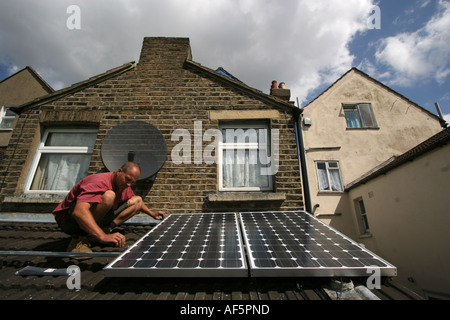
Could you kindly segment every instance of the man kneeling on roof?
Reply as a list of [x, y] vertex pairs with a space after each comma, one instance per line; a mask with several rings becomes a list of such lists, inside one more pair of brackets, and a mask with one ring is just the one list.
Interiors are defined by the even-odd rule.
[[153, 212], [145, 205], [141, 197], [135, 195], [130, 187], [139, 179], [141, 172], [139, 165], [133, 162], [126, 162], [118, 171], [90, 175], [77, 183], [53, 212], [55, 219], [62, 231], [72, 236], [72, 240], [69, 245], [67, 250], [73, 252], [92, 252], [88, 239], [92, 237], [101, 243], [112, 246], [125, 247], [125, 236], [118, 232], [112, 233], [112, 230], [141, 211], [159, 220], [165, 218], [165, 213], [161, 211]]

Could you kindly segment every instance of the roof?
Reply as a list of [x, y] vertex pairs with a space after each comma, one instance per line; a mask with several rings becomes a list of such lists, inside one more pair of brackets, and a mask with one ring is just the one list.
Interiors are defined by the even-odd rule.
[[217, 72], [217, 70], [213, 70], [191, 60], [186, 60], [184, 66], [189, 69], [193, 69], [206, 75], [216, 80], [226, 84], [236, 89], [264, 102], [264, 103], [269, 104], [295, 113], [293, 114], [299, 115], [302, 111], [301, 109], [297, 108], [294, 104], [280, 99], [256, 89], [249, 86], [244, 83], [228, 73], [221, 72]]
[[[0, 252], [9, 251], [8, 255], [0, 254], [0, 281], [1, 299], [8, 300], [125, 300], [266, 300], [332, 300], [341, 295], [343, 299], [364, 299], [377, 297], [383, 300], [401, 299], [406, 300], [421, 298], [390, 280], [383, 283], [380, 290], [374, 290], [369, 294], [356, 293], [354, 289], [349, 297], [330, 286], [330, 279], [324, 278], [163, 278], [104, 278], [102, 270], [115, 256], [95, 257], [89, 260], [77, 261], [69, 257], [64, 257], [15, 255], [12, 251], [41, 252], [64, 252], [71, 238], [60, 231], [56, 224], [51, 222], [43, 222], [0, 220]], [[63, 270], [74, 265], [79, 266], [81, 273], [81, 290], [70, 290], [67, 286], [68, 276], [42, 276], [33, 275], [23, 276], [15, 274], [29, 266], [47, 269]], [[117, 229], [126, 235], [127, 246], [131, 246], [153, 227], [142, 224], [128, 224]], [[114, 248], [97, 245], [93, 247], [93, 251], [108, 254], [119, 252]], [[355, 287], [362, 287], [359, 279], [352, 279]]]
[[37, 82], [41, 84], [41, 85], [44, 89], [46, 91], [49, 93], [51, 93], [55, 91], [36, 71], [31, 67], [30, 66], [26, 66], [26, 67], [20, 70], [4, 79], [0, 81], [0, 83], [4, 82], [20, 73], [24, 71], [28, 71], [37, 81]]
[[228, 71], [221, 67], [220, 67], [215, 70], [215, 71], [220, 74], [224, 75], [230, 78], [231, 80], [240, 81], [239, 79], [235, 77], [230, 73]]
[[54, 101], [67, 95], [75, 93], [83, 89], [97, 84], [132, 69], [136, 66], [136, 62], [129, 62], [119, 67], [111, 69], [101, 74], [92, 77], [84, 81], [79, 82], [74, 84], [69, 87], [59, 90], [44, 96], [40, 97], [16, 107], [12, 107], [11, 110], [18, 114], [26, 110], [40, 105]]
[[[221, 67], [215, 70], [205, 67], [200, 64], [189, 59], [190, 53], [184, 63], [183, 67], [190, 70], [194, 70], [201, 73], [214, 81], [218, 81], [231, 87], [239, 91], [263, 102], [285, 110], [289, 110], [298, 116], [302, 111], [293, 104], [279, 99], [247, 85], [232, 75], [227, 71]], [[107, 80], [135, 68], [138, 65], [134, 62], [130, 62], [112, 69], [66, 88], [57, 91], [45, 96], [36, 99], [16, 107], [11, 108], [15, 113], [19, 114], [25, 110], [39, 106], [56, 100]], [[187, 40], [183, 38], [170, 38], [171, 40], [175, 39], [179, 41]], [[169, 38], [153, 38], [152, 39], [166, 40]]]
[[308, 103], [302, 108], [305, 108], [309, 106], [327, 92], [339, 82], [349, 74], [353, 71], [375, 83], [394, 94], [398, 96], [402, 99], [413, 105], [429, 115], [439, 121], [441, 121], [439, 117], [406, 97], [372, 77], [360, 70], [355, 67], [353, 67], [345, 73], [340, 77], [326, 89], [322, 92], [315, 98]]
[[414, 159], [435, 149], [445, 145], [450, 141], [450, 128], [446, 128], [441, 131], [435, 135], [413, 148], [403, 154], [399, 156], [395, 156], [391, 158], [377, 167], [367, 173], [358, 179], [350, 183], [345, 187], [345, 191], [348, 191], [352, 189], [392, 170]]

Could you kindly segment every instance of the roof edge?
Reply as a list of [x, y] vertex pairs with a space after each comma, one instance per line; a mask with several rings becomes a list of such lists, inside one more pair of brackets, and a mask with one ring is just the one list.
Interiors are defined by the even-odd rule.
[[36, 71], [35, 69], [30, 66], [27, 66], [14, 73], [0, 81], [0, 83], [4, 82], [13, 77], [26, 70], [28, 70], [31, 74], [44, 88], [48, 93], [51, 93], [55, 91]]
[[[296, 107], [294, 104], [280, 100], [274, 97], [264, 93], [258, 90], [247, 85], [243, 82], [239, 80], [234, 80], [211, 69], [203, 66], [200, 64], [191, 60], [186, 60], [184, 64], [187, 69], [191, 68], [206, 74], [216, 80], [223, 82], [256, 98], [268, 104], [274, 105], [274, 106], [290, 110], [297, 116], [302, 113], [302, 109]], [[232, 76], [236, 79], [238, 78]]]
[[31, 72], [32, 74], [39, 83], [41, 83], [42, 86], [45, 87], [47, 92], [52, 93], [56, 91], [41, 77], [39, 73], [34, 70], [35, 69], [30, 66], [25, 67], [28, 68]]
[[134, 62], [129, 62], [123, 65], [109, 70], [101, 74], [96, 75], [84, 81], [79, 82], [72, 85], [66, 88], [61, 89], [52, 93], [40, 97], [18, 106], [9, 108], [14, 112], [20, 114], [26, 110], [48, 103], [52, 102], [64, 96], [75, 93], [81, 90], [99, 83], [121, 74], [127, 71], [132, 69], [136, 66], [136, 62], [132, 61]]
[[308, 107], [311, 104], [328, 91], [344, 78], [348, 74], [353, 71], [357, 73], [371, 81], [379, 85], [383, 88], [392, 93], [398, 96], [409, 103], [420, 109], [434, 118], [440, 122], [440, 117], [421, 106], [416, 103], [388, 86], [364, 72], [355, 67], [353, 67], [350, 69], [340, 77], [327, 88], [316, 97], [303, 107], [304, 108]]
[[344, 191], [347, 192], [356, 187], [366, 183], [371, 180], [381, 175], [385, 174], [394, 169], [427, 153], [431, 151], [447, 144], [450, 140], [450, 127], [441, 131], [418, 145], [399, 156], [395, 156], [368, 172], [359, 178], [348, 184], [344, 187]]

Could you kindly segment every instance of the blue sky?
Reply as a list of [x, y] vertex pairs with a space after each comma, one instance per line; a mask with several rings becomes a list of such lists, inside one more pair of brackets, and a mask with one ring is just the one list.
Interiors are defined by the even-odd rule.
[[[436, 114], [435, 102], [439, 102], [444, 114], [450, 115], [450, 47], [448, 42], [450, 38], [450, 22], [448, 2], [446, 10], [438, 1], [385, 0], [378, 3], [381, 10], [381, 29], [368, 31], [365, 35], [358, 36], [350, 44], [350, 49], [356, 56], [354, 65], [418, 104]], [[398, 57], [383, 58], [383, 52], [387, 50], [386, 46], [393, 45], [394, 39], [402, 39], [411, 54], [417, 50], [418, 58], [410, 57], [409, 62], [405, 55], [405, 62], [409, 65], [404, 68], [395, 67], [396, 58], [401, 59], [401, 53], [398, 53]], [[439, 50], [442, 57], [435, 60], [436, 66], [431, 64], [429, 69], [415, 74], [414, 69], [428, 65], [432, 55]], [[439, 20], [446, 28], [440, 35], [437, 30], [432, 30], [432, 19]], [[437, 41], [444, 41], [444, 46], [440, 45]], [[426, 43], [429, 38], [431, 43]]]
[[[445, 115], [450, 116], [450, 0], [189, 0], [167, 0], [163, 1], [143, 0], [0, 0], [0, 80], [30, 65], [55, 89], [60, 89], [130, 61], [138, 61], [143, 36], [166, 36], [189, 37], [194, 61], [211, 68], [222, 67], [249, 85], [268, 94], [271, 80], [283, 81], [291, 91], [293, 100], [298, 99], [304, 105], [313, 99], [349, 69], [356, 67], [425, 108], [436, 114], [434, 103], [438, 101]], [[69, 29], [66, 22], [71, 16], [66, 9], [73, 4], [80, 8], [80, 29]], [[380, 29], [374, 29], [367, 24], [368, 18], [376, 18], [374, 8], [380, 8]]]

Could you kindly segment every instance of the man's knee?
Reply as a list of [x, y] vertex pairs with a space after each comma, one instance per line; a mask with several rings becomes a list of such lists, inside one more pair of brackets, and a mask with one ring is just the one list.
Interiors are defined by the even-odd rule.
[[139, 210], [142, 206], [143, 202], [142, 198], [139, 196], [134, 196], [127, 201], [129, 207], [132, 206]]
[[111, 207], [114, 203], [114, 199], [115, 201], [116, 196], [115, 192], [111, 190], [107, 190], [102, 196], [101, 199], [101, 203], [103, 203], [105, 205], [111, 205]]

